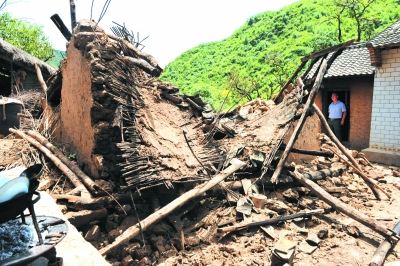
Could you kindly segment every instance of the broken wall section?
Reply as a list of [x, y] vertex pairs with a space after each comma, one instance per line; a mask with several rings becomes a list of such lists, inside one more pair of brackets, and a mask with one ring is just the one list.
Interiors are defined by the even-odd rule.
[[[105, 79], [110, 75], [111, 69], [104, 66], [104, 64], [118, 64], [112, 61], [117, 59], [117, 54], [121, 52], [116, 44], [108, 42], [106, 34], [91, 21], [81, 21], [75, 30], [67, 49], [67, 60], [63, 61], [62, 70], [63, 80], [61, 94], [62, 100], [60, 122], [61, 142], [65, 144], [70, 153], [75, 153], [81, 168], [95, 178], [104, 177], [119, 171], [110, 163], [114, 158], [113, 153], [117, 153], [114, 143], [120, 141], [119, 128], [113, 126], [114, 113], [119, 104], [106, 96], [113, 91], [110, 85]], [[104, 156], [109, 159], [104, 161]]]
[[[187, 140], [195, 146], [196, 130], [191, 129], [193, 123], [199, 123], [199, 119], [191, 119], [193, 115], [192, 110], [188, 104], [173, 105], [167, 97], [173, 97], [171, 93], [178, 93], [177, 89], [171, 87], [172, 85], [154, 80], [147, 70], [155, 71], [150, 64], [145, 65], [146, 57], [155, 65], [152, 58], [118, 37], [106, 34], [91, 21], [81, 21], [76, 28], [67, 49], [67, 59], [63, 62], [62, 75], [61, 132], [61, 142], [67, 144], [68, 152], [76, 154], [79, 166], [88, 174], [94, 178], [107, 179], [111, 176], [117, 178], [122, 177], [128, 187], [138, 187], [159, 184], [168, 180], [197, 177], [202, 171], [198, 162], [188, 146]], [[182, 124], [186, 126], [187, 141], [184, 136]]]

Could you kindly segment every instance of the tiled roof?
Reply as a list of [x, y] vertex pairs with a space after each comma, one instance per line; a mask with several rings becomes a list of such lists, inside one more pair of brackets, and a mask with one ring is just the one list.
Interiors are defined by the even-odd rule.
[[[365, 43], [357, 43], [346, 48], [342, 52], [333, 62], [326, 72], [324, 78], [338, 77], [353, 76], [366, 75], [370, 75], [374, 74], [375, 68], [371, 64], [369, 53]], [[311, 78], [317, 70], [320, 63], [320, 59], [318, 62], [314, 64], [313, 68], [307, 76], [307, 78]], [[334, 53], [330, 53], [327, 58], [328, 60]]]
[[324, 77], [356, 76], [359, 75], [370, 75], [374, 74], [375, 67], [371, 66], [370, 55], [365, 43], [361, 43], [350, 46], [341, 53], [334, 61], [330, 67]]
[[383, 47], [387, 46], [400, 45], [400, 19], [386, 29], [368, 42], [367, 41], [367, 46], [370, 47]]

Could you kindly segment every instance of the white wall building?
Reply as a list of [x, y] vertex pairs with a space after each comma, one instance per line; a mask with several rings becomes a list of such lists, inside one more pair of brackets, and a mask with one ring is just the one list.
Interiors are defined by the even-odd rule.
[[367, 46], [370, 53], [371, 65], [377, 67], [374, 80], [371, 124], [369, 148], [363, 150], [368, 159], [375, 162], [400, 166], [400, 19], [367, 43]]

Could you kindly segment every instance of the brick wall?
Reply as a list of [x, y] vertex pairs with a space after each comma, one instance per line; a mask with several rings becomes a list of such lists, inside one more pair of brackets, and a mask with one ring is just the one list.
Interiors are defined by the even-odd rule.
[[381, 54], [382, 58], [382, 66], [377, 71], [374, 81], [374, 88], [372, 110], [372, 115], [370, 139], [370, 148], [381, 148], [391, 150], [400, 150], [400, 49], [398, 49], [383, 50]]

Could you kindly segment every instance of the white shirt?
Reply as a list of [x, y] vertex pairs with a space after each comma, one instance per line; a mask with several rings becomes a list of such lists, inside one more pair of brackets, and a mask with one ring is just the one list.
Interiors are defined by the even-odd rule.
[[329, 106], [329, 118], [334, 119], [341, 119], [342, 117], [342, 113], [347, 111], [344, 103], [340, 101], [339, 101], [335, 104], [332, 102]]

